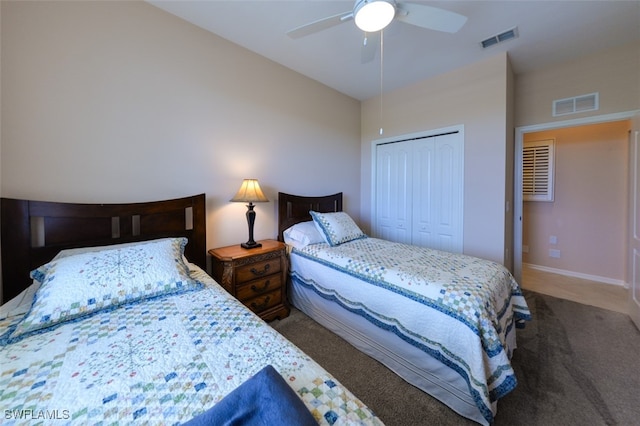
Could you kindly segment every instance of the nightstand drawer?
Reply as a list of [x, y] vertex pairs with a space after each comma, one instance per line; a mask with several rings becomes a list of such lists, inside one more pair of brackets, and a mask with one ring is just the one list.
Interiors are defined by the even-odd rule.
[[228, 246], [212, 249], [208, 251], [212, 258], [212, 276], [219, 284], [251, 310], [267, 322], [277, 318], [282, 319], [289, 315], [290, 310], [288, 305], [286, 284], [288, 272], [288, 263], [285, 244], [274, 240], [261, 240], [262, 247], [247, 249], [239, 245]]
[[271, 291], [282, 288], [282, 274], [275, 274], [269, 276], [248, 282], [238, 286], [236, 290], [236, 296], [240, 301], [244, 301]]
[[252, 299], [243, 301], [244, 304], [255, 313], [259, 314], [259, 313], [268, 309], [274, 306], [281, 304], [282, 300], [282, 293], [281, 289], [277, 290]]
[[281, 266], [281, 257], [276, 257], [276, 258], [254, 263], [247, 265], [238, 267], [236, 270], [236, 281], [237, 285], [252, 280], [280, 272]]

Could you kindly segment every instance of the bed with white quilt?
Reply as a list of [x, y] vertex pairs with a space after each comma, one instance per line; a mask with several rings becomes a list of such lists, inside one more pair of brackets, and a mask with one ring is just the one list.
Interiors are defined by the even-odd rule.
[[515, 388], [517, 381], [509, 359], [516, 346], [516, 329], [530, 319], [530, 313], [519, 286], [507, 269], [499, 264], [483, 259], [367, 237], [343, 210], [341, 193], [326, 197], [305, 197], [279, 193], [280, 236], [290, 247], [290, 298], [293, 305], [361, 350], [380, 361], [407, 381], [438, 399], [460, 414], [482, 424], [491, 424], [497, 413], [497, 401]]
[[[220, 418], [231, 424], [244, 424], [249, 419], [268, 420], [272, 424], [348, 424], [381, 425], [381, 421], [359, 400], [325, 370], [230, 295], [204, 272], [204, 194], [165, 203], [148, 203], [124, 206], [93, 205], [89, 208], [61, 204], [2, 199], [2, 244], [4, 287], [9, 295], [29, 280], [27, 287], [0, 307], [0, 396], [3, 424], [219, 424]], [[51, 229], [43, 234], [49, 243], [18, 243], [21, 223], [26, 234], [34, 228], [32, 219], [18, 219], [23, 216], [44, 218], [40, 222]], [[58, 253], [47, 261], [16, 275], [8, 272], [14, 265], [5, 263], [19, 252], [22, 266], [41, 261], [44, 249]], [[88, 226], [87, 213], [111, 229], [105, 234], [76, 229]], [[19, 248], [4, 257], [10, 240]], [[17, 282], [7, 284], [6, 277], [13, 277]], [[133, 215], [136, 226], [127, 226]], [[191, 263], [189, 253], [201, 264]]]

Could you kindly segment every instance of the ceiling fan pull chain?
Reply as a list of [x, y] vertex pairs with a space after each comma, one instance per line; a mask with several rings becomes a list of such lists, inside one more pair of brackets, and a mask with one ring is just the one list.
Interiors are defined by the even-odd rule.
[[383, 135], [382, 119], [383, 113], [383, 79], [384, 49], [384, 45], [383, 41], [384, 37], [384, 30], [381, 30], [380, 33], [380, 115], [379, 119], [381, 124], [379, 131], [379, 135]]

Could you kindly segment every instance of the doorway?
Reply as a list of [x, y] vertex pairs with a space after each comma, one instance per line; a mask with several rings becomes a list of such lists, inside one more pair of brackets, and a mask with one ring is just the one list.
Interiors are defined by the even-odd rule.
[[[514, 275], [521, 284], [524, 276], [531, 274], [523, 274], [523, 245], [526, 251], [527, 242], [523, 243], [523, 221], [525, 213], [522, 191], [522, 149], [524, 141], [534, 134], [544, 136], [554, 132], [567, 131], [566, 129], [618, 121], [626, 121], [635, 114], [632, 112], [581, 119], [571, 120], [540, 125], [523, 127], [516, 129], [514, 180]], [[538, 247], [537, 261], [534, 256], [533, 262], [547, 264], [552, 266], [537, 272], [544, 273], [555, 273], [559, 272], [565, 275], [566, 280], [559, 281], [587, 279], [584, 283], [592, 282], [597, 286], [602, 277], [595, 273], [587, 274], [567, 274], [572, 268], [562, 267], [563, 263], [559, 262], [560, 259], [551, 259], [551, 263], [546, 262], [548, 254], [560, 255], [562, 246], [558, 245], [558, 238], [556, 230], [550, 232], [547, 227], [542, 236], [538, 236], [536, 244], [543, 247]], [[605, 290], [627, 291], [620, 284], [625, 284], [625, 275], [604, 285]], [[570, 240], [574, 245], [579, 238], [568, 238], [564, 235], [559, 241]], [[555, 207], [551, 205], [544, 206], [541, 202], [537, 207], [549, 210]], [[568, 250], [567, 254], [575, 253], [580, 250]], [[625, 233], [618, 239], [625, 241]], [[621, 242], [619, 250], [624, 250], [624, 246]], [[541, 262], [540, 252], [542, 252], [544, 258]], [[562, 275], [555, 274], [555, 278], [562, 277]], [[619, 284], [613, 287], [609, 284]], [[621, 257], [625, 258], [624, 251]], [[579, 257], [578, 262], [583, 261]], [[625, 270], [624, 265], [620, 269]], [[531, 271], [527, 267], [527, 272]], [[526, 257], [530, 257], [528, 253]]]

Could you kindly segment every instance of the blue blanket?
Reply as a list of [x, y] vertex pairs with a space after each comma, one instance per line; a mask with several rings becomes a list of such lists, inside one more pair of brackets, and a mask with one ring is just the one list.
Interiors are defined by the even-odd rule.
[[268, 365], [229, 394], [210, 409], [184, 424], [190, 426], [220, 425], [231, 426], [249, 425], [262, 426], [284, 425], [293, 426], [317, 426], [317, 423], [300, 398], [272, 366]]

